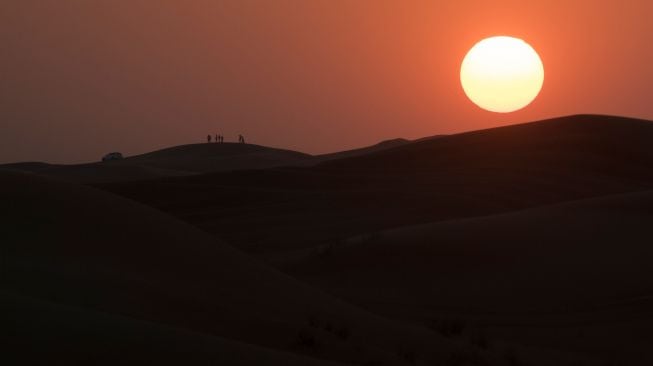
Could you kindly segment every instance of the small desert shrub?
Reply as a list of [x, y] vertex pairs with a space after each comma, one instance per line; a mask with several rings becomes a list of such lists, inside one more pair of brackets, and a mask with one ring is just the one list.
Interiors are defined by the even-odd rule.
[[362, 235], [360, 238], [360, 242], [363, 243], [372, 243], [377, 241], [381, 239], [383, 235], [379, 232], [372, 232]]
[[320, 320], [318, 316], [314, 315], [310, 315], [307, 320], [307, 324], [310, 328], [321, 329], [327, 332], [332, 334], [341, 340], [347, 340], [351, 335], [351, 331], [349, 327], [345, 325], [341, 326], [334, 326], [330, 321], [324, 321]]
[[317, 316], [313, 315], [312, 315], [308, 317], [308, 321], [307, 322], [309, 326], [313, 328], [317, 328], [320, 326], [320, 322]]
[[445, 366], [487, 366], [488, 364], [482, 354], [477, 351], [463, 350], [458, 350], [449, 354], [443, 361], [440, 365]]
[[336, 329], [334, 334], [340, 339], [342, 340], [346, 340], [351, 336], [351, 332], [349, 328], [345, 326], [343, 326]]
[[384, 364], [381, 361], [377, 360], [368, 360], [364, 362], [360, 365], [367, 366], [380, 366]]
[[460, 336], [464, 331], [466, 327], [466, 323], [462, 320], [458, 319], [441, 319], [439, 320], [432, 320], [429, 325], [430, 328], [436, 331], [445, 337], [451, 337]]
[[463, 366], [466, 362], [466, 360], [464, 356], [461, 352], [453, 352], [446, 358], [442, 364], [442, 366]]
[[417, 357], [415, 352], [416, 351], [402, 347], [400, 349], [399, 347], [397, 354], [401, 359], [405, 360], [408, 364], [412, 365], [416, 365], [417, 363]]
[[484, 332], [477, 332], [472, 335], [470, 340], [471, 344], [481, 349], [486, 349], [490, 348], [490, 342]]
[[326, 244], [318, 246], [316, 249], [317, 256], [322, 258], [323, 257], [327, 257], [333, 254], [334, 249], [336, 245], [337, 244], [331, 243], [330, 244]]
[[297, 337], [297, 344], [301, 347], [307, 349], [316, 349], [319, 345], [318, 341], [315, 335], [311, 331], [306, 329], [303, 329], [298, 332]]
[[504, 352], [504, 358], [507, 362], [507, 365], [512, 366], [526, 366], [526, 364], [524, 363], [513, 349], [509, 349]]
[[334, 329], [335, 329], [331, 323], [330, 322], [326, 322], [323, 329], [327, 332], [332, 333], [334, 333]]

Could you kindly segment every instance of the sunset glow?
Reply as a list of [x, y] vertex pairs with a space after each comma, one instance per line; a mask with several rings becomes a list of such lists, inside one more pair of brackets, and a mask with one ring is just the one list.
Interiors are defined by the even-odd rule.
[[[620, 2], [583, 0], [567, 1], [403, 1], [256, 0], [184, 1], [174, 0], [84, 1], [24, 0], [1, 2], [2, 43], [0, 101], [1, 137], [0, 164], [21, 161], [46, 161], [54, 163], [86, 163], [116, 150], [127, 156], [206, 139], [207, 134], [224, 135], [227, 143], [242, 134], [251, 142], [315, 154], [336, 152], [397, 138], [418, 139], [427, 136], [458, 133], [580, 113], [627, 116], [653, 120], [650, 92], [653, 81], [653, 1]], [[515, 113], [490, 113], [470, 101], [461, 85], [461, 65], [465, 56], [477, 42], [493, 36], [510, 36], [523, 40], [534, 48], [546, 68], [546, 80], [535, 100]]]
[[463, 89], [472, 102], [485, 110], [503, 113], [512, 112], [523, 108], [532, 102], [537, 96], [542, 88], [544, 77], [543, 64], [535, 50], [523, 40], [511, 37], [499, 36], [485, 39], [476, 44], [467, 54], [462, 63], [460, 76]]

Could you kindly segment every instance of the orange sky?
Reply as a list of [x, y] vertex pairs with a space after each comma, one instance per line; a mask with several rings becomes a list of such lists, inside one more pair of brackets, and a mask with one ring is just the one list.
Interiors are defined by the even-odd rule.
[[[133, 154], [165, 146], [203, 141], [207, 133], [223, 133], [231, 141], [241, 132], [250, 142], [316, 153], [356, 147], [395, 137], [411, 138], [464, 131], [574, 113], [601, 113], [653, 118], [653, 20], [653, 1], [457, 1], [211, 0], [21, 0], [0, 3], [0, 162], [35, 160], [54, 162], [75, 162], [95, 160], [110, 150]], [[511, 35], [528, 41], [539, 53], [545, 66], [545, 82], [540, 96], [524, 110], [505, 115], [480, 110], [465, 97], [459, 83], [459, 65], [467, 51], [476, 41], [491, 35]]]

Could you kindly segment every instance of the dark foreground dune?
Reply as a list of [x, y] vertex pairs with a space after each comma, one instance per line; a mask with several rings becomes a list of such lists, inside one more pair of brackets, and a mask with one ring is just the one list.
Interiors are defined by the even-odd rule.
[[343, 363], [405, 364], [407, 359], [446, 364], [453, 359], [473, 359], [489, 365], [506, 365], [508, 361], [502, 350], [483, 350], [466, 341], [452, 342], [427, 327], [385, 319], [322, 293], [235, 250], [195, 228], [142, 205], [88, 187], [46, 180], [33, 175], [5, 172], [0, 174], [1, 219], [3, 223], [1, 295], [2, 324], [0, 338], [5, 347], [2, 357], [21, 364], [120, 363], [164, 363], [219, 361], [240, 364], [320, 364], [316, 359], [332, 360]]
[[224, 365], [338, 365], [339, 363], [322, 361], [293, 353], [276, 351], [185, 329], [80, 307], [75, 307], [0, 291], [2, 314], [3, 365], [143, 365], [155, 363], [159, 365], [203, 365], [207, 364]]

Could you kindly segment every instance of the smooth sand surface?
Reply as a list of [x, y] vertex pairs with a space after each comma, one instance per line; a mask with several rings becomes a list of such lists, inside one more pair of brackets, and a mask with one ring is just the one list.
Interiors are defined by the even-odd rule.
[[[77, 341], [82, 348], [110, 353], [113, 348], [146, 346], [156, 350], [178, 338], [182, 348], [195, 349], [193, 338], [202, 337], [209, 343], [224, 344], [228, 351], [249, 353], [249, 349], [220, 341], [224, 339], [261, 347], [347, 363], [363, 363], [383, 360], [383, 364], [404, 364], [404, 348], [425, 362], [438, 362], [458, 354], [470, 354], [496, 365], [505, 364], [504, 358], [498, 352], [477, 350], [469, 343], [461, 345], [448, 340], [426, 327], [384, 319], [316, 290], [249, 257], [191, 226], [138, 203], [84, 186], [49, 180], [29, 174], [2, 172], [0, 176], [1, 219], [5, 228], [2, 233], [2, 291], [9, 300], [3, 302], [4, 314], [18, 313], [4, 318], [12, 326], [2, 327], [2, 339], [12, 339], [14, 353], [38, 349], [52, 350], [49, 342], [60, 334], [68, 339], [61, 352], [68, 353]], [[164, 343], [158, 340], [121, 342], [110, 334], [128, 331], [133, 326], [146, 337], [162, 328]], [[107, 322], [110, 317], [126, 318], [124, 328], [108, 328], [106, 337], [93, 324]], [[69, 324], [59, 320], [58, 309], [68, 313], [79, 313], [81, 317]], [[26, 301], [34, 305], [33, 313], [21, 305]], [[235, 354], [245, 364], [250, 356]], [[144, 355], [156, 356], [156, 352], [143, 350]], [[86, 318], [94, 318], [98, 314], [103, 315], [89, 323]], [[281, 360], [282, 356], [276, 352], [274, 359]]]
[[333, 244], [326, 250], [305, 251], [303, 256], [289, 256], [276, 263], [291, 274], [385, 316], [426, 322], [443, 314], [485, 324], [500, 337], [515, 339], [522, 333], [545, 344], [576, 351], [587, 350], [626, 362], [653, 361], [647, 350], [653, 318], [653, 249], [651, 238], [653, 223], [653, 190], [584, 200], [486, 217], [448, 221], [381, 231], [371, 235], [353, 237]]
[[142, 365], [146, 364], [169, 365], [195, 365], [202, 364], [225, 365], [313, 365], [334, 366], [342, 364], [317, 360], [313, 358], [232, 341], [220, 337], [109, 313], [55, 303], [0, 291], [2, 338], [3, 349], [2, 360], [4, 365]]

